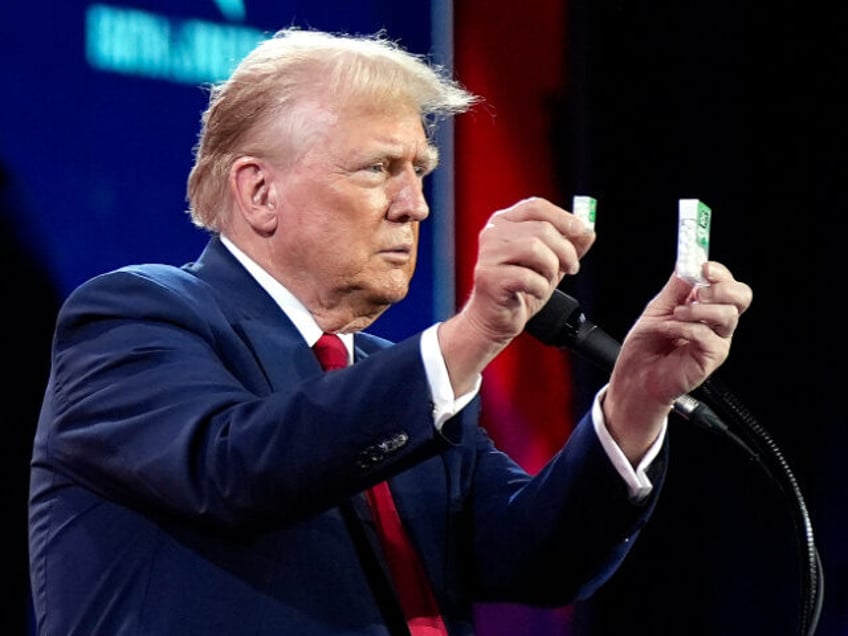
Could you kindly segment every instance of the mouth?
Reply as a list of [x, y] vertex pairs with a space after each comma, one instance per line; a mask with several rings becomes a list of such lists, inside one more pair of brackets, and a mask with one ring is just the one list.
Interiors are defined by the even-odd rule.
[[379, 254], [391, 262], [406, 263], [411, 259], [413, 254], [413, 249], [411, 245], [402, 244], [380, 250]]

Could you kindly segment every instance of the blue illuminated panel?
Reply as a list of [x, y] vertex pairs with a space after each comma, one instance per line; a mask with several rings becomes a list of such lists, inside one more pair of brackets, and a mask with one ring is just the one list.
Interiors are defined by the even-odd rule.
[[141, 10], [97, 4], [86, 8], [86, 58], [92, 67], [101, 70], [194, 84], [218, 81], [227, 77], [234, 65], [266, 35], [260, 30], [240, 25], [222, 24], [201, 20], [181, 20]]

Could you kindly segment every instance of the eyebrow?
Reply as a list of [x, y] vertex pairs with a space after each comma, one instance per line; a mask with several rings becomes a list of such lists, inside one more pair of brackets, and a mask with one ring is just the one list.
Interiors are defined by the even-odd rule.
[[[423, 150], [415, 153], [412, 162], [417, 166], [423, 167], [428, 173], [435, 169], [439, 161], [439, 152], [437, 147], [431, 143], [427, 143]], [[383, 157], [393, 161], [402, 159], [407, 155], [402, 144], [388, 143], [383, 147], [374, 151], [370, 156], [377, 157]]]
[[436, 168], [439, 162], [439, 150], [435, 145], [428, 143], [422, 157], [423, 161], [422, 164], [429, 173]]

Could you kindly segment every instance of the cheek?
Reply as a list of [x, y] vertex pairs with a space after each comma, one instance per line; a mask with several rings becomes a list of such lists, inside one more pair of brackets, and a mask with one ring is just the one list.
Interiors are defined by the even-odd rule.
[[358, 205], [349, 205], [337, 208], [338, 212], [331, 214], [324, 224], [327, 236], [331, 236], [337, 243], [337, 248], [349, 254], [360, 254], [363, 258], [374, 253], [387, 230], [384, 211], [375, 203], [367, 203], [361, 200]]
[[386, 197], [379, 189], [367, 190], [338, 185], [332, 187], [322, 186], [300, 189], [301, 198], [289, 201], [296, 211], [288, 220], [286, 230], [290, 233], [286, 241], [290, 249], [300, 254], [314, 268], [334, 278], [341, 276], [355, 276], [366, 273], [386, 231]]
[[337, 216], [321, 226], [321, 230], [313, 233], [309, 243], [313, 248], [311, 259], [315, 266], [335, 276], [355, 276], [368, 270], [374, 256], [377, 228], [364, 219], [358, 221], [354, 218], [344, 218]]

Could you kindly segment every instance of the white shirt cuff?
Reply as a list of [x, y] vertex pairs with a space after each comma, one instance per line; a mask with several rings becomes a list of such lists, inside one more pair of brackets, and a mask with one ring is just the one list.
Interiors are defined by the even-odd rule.
[[420, 340], [420, 350], [433, 401], [433, 414], [435, 427], [440, 430], [445, 422], [452, 417], [468, 404], [478, 394], [483, 377], [478, 375], [474, 388], [470, 392], [458, 397], [454, 395], [446, 365], [439, 345], [437, 333], [439, 322], [424, 331]]
[[639, 501], [648, 496], [653, 489], [653, 485], [647, 475], [646, 470], [658, 455], [662, 447], [667, 428], [668, 420], [664, 421], [661, 432], [635, 468], [632, 465], [608, 431], [601, 406], [601, 402], [608, 386], [605, 386], [596, 394], [592, 409], [592, 422], [601, 444], [614, 466], [625, 482], [632, 500]]

